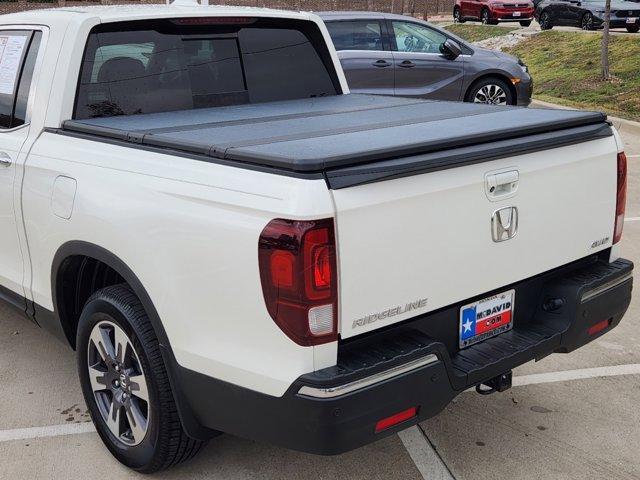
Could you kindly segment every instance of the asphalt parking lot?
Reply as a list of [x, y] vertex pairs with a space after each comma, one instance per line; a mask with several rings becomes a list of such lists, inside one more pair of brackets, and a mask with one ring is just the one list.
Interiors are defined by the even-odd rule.
[[[630, 309], [619, 327], [583, 349], [569, 355], [553, 355], [540, 362], [528, 364], [515, 371], [515, 386], [505, 393], [485, 396], [464, 392], [441, 415], [401, 434], [338, 457], [320, 457], [298, 453], [225, 435], [215, 439], [193, 461], [162, 474], [157, 478], [188, 479], [318, 478], [415, 479], [455, 478], [460, 479], [640, 479], [640, 328], [640, 295], [636, 294]], [[0, 479], [83, 479], [95, 476], [112, 479], [137, 477], [112, 458], [91, 428], [76, 376], [73, 352], [2, 304], [0, 308]], [[640, 265], [640, 136], [625, 135], [630, 166], [627, 217], [621, 254]]]

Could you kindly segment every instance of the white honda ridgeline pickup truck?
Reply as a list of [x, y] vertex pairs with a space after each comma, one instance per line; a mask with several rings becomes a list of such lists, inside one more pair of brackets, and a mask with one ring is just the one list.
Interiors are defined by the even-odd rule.
[[[0, 16], [0, 295], [40, 326], [53, 332], [76, 349], [81, 387], [99, 435], [116, 458], [133, 469], [151, 473], [192, 457], [206, 440], [222, 431], [315, 454], [335, 454], [362, 446], [438, 414], [456, 395], [475, 385], [482, 394], [509, 388], [512, 368], [555, 352], [571, 352], [617, 326], [631, 301], [633, 264], [616, 255], [624, 221], [627, 164], [619, 136], [602, 114], [559, 110], [538, 110], [350, 94], [326, 28], [316, 15], [238, 7], [156, 6], [71, 8]], [[456, 56], [455, 42], [442, 47], [444, 56]]]

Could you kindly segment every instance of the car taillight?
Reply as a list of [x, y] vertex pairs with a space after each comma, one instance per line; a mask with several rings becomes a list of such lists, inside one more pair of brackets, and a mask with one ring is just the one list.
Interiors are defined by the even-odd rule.
[[418, 407], [412, 407], [408, 409], [381, 420], [376, 423], [375, 429], [375, 433], [379, 433], [392, 427], [408, 420], [417, 416], [418, 412]]
[[615, 224], [613, 240], [613, 244], [618, 243], [621, 239], [624, 227], [627, 183], [627, 159], [624, 152], [619, 152], [617, 159], [617, 186], [616, 209]]
[[282, 219], [271, 220], [260, 235], [258, 252], [260, 273], [263, 293], [268, 312], [281, 330], [295, 342], [303, 346], [317, 345], [337, 340], [337, 285], [336, 252], [333, 218], [309, 221], [298, 221]]

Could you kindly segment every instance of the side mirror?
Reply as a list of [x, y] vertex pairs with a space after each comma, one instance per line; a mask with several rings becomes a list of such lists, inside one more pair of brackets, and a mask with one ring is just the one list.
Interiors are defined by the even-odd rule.
[[462, 51], [460, 45], [452, 39], [448, 39], [440, 45], [440, 51], [446, 58], [450, 60], [454, 60], [461, 55]]

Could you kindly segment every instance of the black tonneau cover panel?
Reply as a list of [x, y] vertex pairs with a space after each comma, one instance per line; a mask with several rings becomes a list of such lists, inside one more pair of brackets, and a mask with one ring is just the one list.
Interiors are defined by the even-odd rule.
[[63, 130], [211, 157], [301, 174], [323, 172], [332, 188], [343, 188], [347, 186], [437, 169], [449, 168], [512, 154], [544, 149], [612, 135], [603, 113], [548, 109], [532, 109], [351, 94], [329, 97], [173, 112], [66, 121]]

